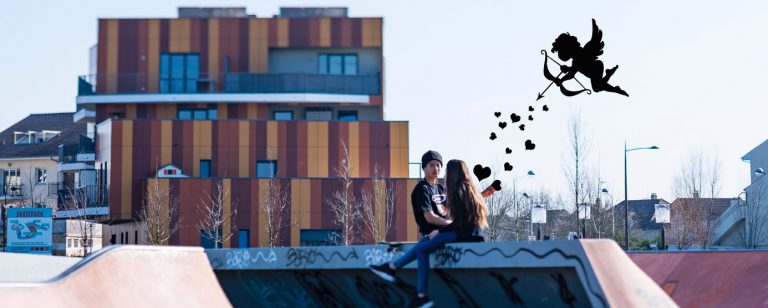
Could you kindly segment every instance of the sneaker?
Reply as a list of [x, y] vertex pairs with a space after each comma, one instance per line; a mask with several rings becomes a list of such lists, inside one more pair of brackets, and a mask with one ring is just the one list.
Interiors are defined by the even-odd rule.
[[395, 282], [395, 270], [392, 270], [389, 266], [389, 264], [385, 263], [386, 264], [378, 265], [374, 265], [370, 266], [371, 271], [383, 279], [389, 282]]
[[434, 303], [429, 296], [426, 296], [422, 297], [416, 297], [415, 301], [413, 302], [413, 306], [417, 308], [428, 308], [433, 307]]

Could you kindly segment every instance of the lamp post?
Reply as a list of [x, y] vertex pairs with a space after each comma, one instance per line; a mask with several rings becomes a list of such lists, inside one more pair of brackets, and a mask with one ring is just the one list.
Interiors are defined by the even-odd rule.
[[610, 199], [609, 204], [611, 204], [612, 227], [612, 237], [615, 241], [616, 239], [615, 226], [615, 207], [613, 204], [613, 197], [606, 188], [604, 188], [600, 191], [610, 196], [611, 197], [611, 201]]
[[627, 153], [631, 151], [640, 150], [655, 150], [660, 148], [656, 146], [646, 147], [633, 148], [627, 149], [626, 141], [625, 140], [624, 149], [624, 182], [625, 198], [624, 202], [625, 208], [625, 250], [629, 250], [628, 219], [628, 200], [627, 167]]
[[656, 222], [660, 225], [661, 239], [661, 246], [660, 250], [666, 250], [665, 241], [665, 235], [664, 224], [670, 223], [670, 204], [655, 204], [655, 212], [654, 214]]

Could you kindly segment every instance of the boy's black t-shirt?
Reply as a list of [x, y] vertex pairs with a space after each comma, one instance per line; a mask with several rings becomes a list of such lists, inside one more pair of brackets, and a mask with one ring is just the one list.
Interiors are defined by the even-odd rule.
[[429, 185], [423, 178], [413, 190], [411, 196], [412, 206], [416, 221], [419, 227], [419, 230], [422, 235], [426, 235], [439, 228], [428, 223], [424, 217], [424, 213], [431, 210], [434, 214], [444, 218], [444, 215], [440, 214], [438, 207], [438, 204], [444, 204], [446, 197], [444, 188], [441, 184]]

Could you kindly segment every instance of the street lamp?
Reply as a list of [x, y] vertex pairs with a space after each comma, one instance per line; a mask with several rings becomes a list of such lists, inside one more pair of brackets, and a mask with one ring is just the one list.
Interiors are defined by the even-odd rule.
[[755, 175], [765, 175], [766, 173], [763, 168], [759, 168], [754, 171]]
[[625, 209], [625, 250], [629, 250], [628, 219], [628, 194], [627, 173], [627, 153], [631, 151], [640, 150], [655, 150], [660, 148], [656, 146], [646, 147], [633, 148], [627, 149], [626, 141], [625, 140], [624, 149], [624, 164], [625, 200], [624, 199]]
[[613, 197], [606, 188], [604, 188], [600, 191], [610, 196], [611, 198], [609, 204], [611, 204], [612, 225], [612, 237], [615, 241], [616, 237], [615, 228], [615, 207], [613, 203]]

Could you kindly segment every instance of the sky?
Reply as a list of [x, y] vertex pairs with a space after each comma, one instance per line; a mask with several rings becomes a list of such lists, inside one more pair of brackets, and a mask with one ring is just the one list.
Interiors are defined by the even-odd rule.
[[[347, 6], [351, 17], [384, 17], [385, 120], [409, 121], [410, 162], [419, 162], [421, 154], [430, 149], [440, 151], [445, 159], [463, 159], [469, 164], [497, 165], [493, 172], [507, 186], [516, 178], [520, 190], [547, 190], [562, 195], [567, 187], [564, 167], [568, 165], [568, 121], [579, 113], [590, 145], [584, 168], [599, 175], [615, 200], [624, 199], [624, 141], [630, 148], [657, 145], [659, 150], [630, 152], [628, 157], [629, 199], [648, 198], [653, 192], [670, 202], [674, 200], [673, 179], [689, 156], [699, 154], [720, 159], [720, 197], [735, 197], [748, 184], [750, 169], [741, 157], [768, 138], [764, 125], [767, 115], [765, 84], [768, 55], [768, 1], [413, 1], [148, 1], [45, 1], [5, 0], [0, 3], [0, 59], [0, 91], [3, 95], [0, 129], [6, 128], [31, 113], [75, 111], [76, 77], [88, 73], [88, 49], [97, 42], [97, 18], [124, 17], [129, 18], [176, 17], [178, 6], [246, 6], [248, 13], [267, 18], [278, 13], [280, 7]], [[604, 54], [600, 57], [607, 67], [620, 66], [610, 82], [628, 91], [630, 98], [604, 92], [567, 98], [551, 88], [538, 103], [535, 98], [548, 84], [542, 73], [542, 49], [549, 50], [554, 39], [564, 31], [576, 36], [583, 45], [590, 38], [592, 17], [603, 31]], [[535, 106], [534, 118], [523, 133], [511, 125], [502, 131], [493, 113], [499, 111], [505, 119], [513, 112], [527, 116], [528, 106]], [[523, 151], [523, 142], [530, 138], [536, 145], [535, 151]], [[500, 166], [508, 161], [515, 169], [506, 173]], [[491, 131], [499, 135], [495, 141], [488, 138]], [[532, 169], [536, 177], [521, 176]], [[547, 113], [540, 110], [544, 103], [551, 109]], [[506, 146], [514, 150], [510, 156], [504, 153]], [[549, 67], [556, 74], [556, 64]], [[579, 85], [567, 84], [573, 90]]]

